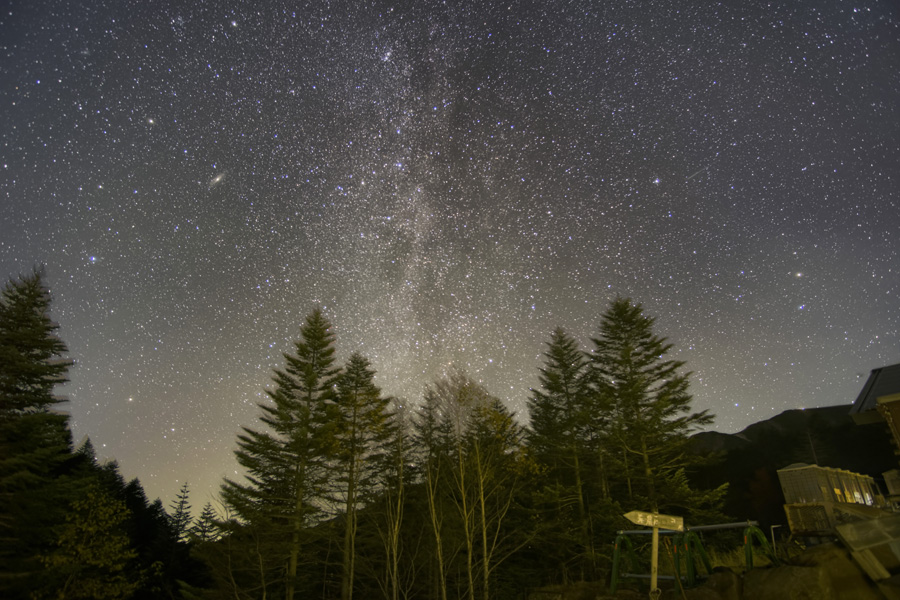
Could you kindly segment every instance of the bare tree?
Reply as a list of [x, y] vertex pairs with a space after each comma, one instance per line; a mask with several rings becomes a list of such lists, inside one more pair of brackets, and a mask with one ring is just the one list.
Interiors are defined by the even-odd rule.
[[420, 439], [428, 439], [424, 478], [437, 549], [437, 559], [441, 574], [441, 599], [446, 600], [445, 571], [447, 564], [442, 536], [445, 516], [438, 501], [438, 494], [444, 490], [454, 508], [455, 523], [462, 535], [465, 556], [466, 598], [474, 600], [478, 589], [483, 600], [489, 600], [491, 577], [497, 566], [525, 542], [514, 543], [511, 531], [505, 526], [527, 462], [522, 451], [522, 430], [500, 400], [492, 396], [478, 383], [459, 370], [453, 370], [427, 388], [420, 427]]

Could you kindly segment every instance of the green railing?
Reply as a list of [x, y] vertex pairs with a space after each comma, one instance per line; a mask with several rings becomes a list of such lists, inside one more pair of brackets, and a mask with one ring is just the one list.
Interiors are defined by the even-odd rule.
[[757, 526], [751, 525], [745, 529], [743, 534], [744, 544], [745, 563], [748, 570], [753, 568], [753, 538], [757, 540], [762, 551], [774, 565], [780, 564], [763, 532]]
[[[677, 578], [683, 579], [688, 586], [694, 586], [697, 580], [697, 572], [696, 559], [698, 556], [708, 576], [712, 570], [709, 557], [703, 546], [697, 533], [689, 529], [686, 533], [675, 535], [673, 542], [673, 558], [675, 574]], [[682, 560], [685, 566], [685, 574], [682, 578], [681, 569]]]
[[[744, 552], [746, 569], [753, 569], [753, 545], [754, 539], [763, 553], [775, 565], [780, 564], [763, 532], [757, 527], [758, 523], [750, 521], [748, 522], [718, 524], [687, 528], [683, 533], [674, 531], [660, 530], [659, 535], [672, 535], [672, 551], [675, 575], [668, 577], [659, 576], [660, 579], [677, 579], [689, 586], [695, 585], [698, 580], [697, 564], [698, 558], [708, 576], [712, 570], [710, 559], [697, 532], [743, 527]], [[650, 575], [638, 574], [639, 563], [629, 536], [651, 534], [653, 530], [620, 530], [615, 540], [612, 570], [609, 592], [615, 594], [620, 578], [646, 578]], [[632, 572], [620, 573], [623, 555], [629, 564]], [[682, 564], [685, 570], [682, 574]]]

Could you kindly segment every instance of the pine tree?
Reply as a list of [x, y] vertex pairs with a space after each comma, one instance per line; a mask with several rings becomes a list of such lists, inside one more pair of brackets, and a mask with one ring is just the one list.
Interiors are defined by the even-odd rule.
[[64, 400], [52, 394], [54, 387], [67, 381], [67, 372], [72, 363], [63, 356], [67, 351], [65, 344], [55, 335], [59, 327], [49, 318], [50, 296], [44, 284], [42, 273], [36, 270], [33, 274], [8, 283], [5, 287], [0, 298], [0, 423], [20, 417], [25, 413], [44, 410]]
[[542, 463], [549, 468], [556, 479], [563, 477], [563, 473], [573, 469], [576, 456], [572, 448], [579, 445], [582, 437], [580, 429], [584, 426], [584, 419], [588, 406], [588, 391], [585, 385], [586, 359], [578, 347], [578, 343], [560, 327], [552, 333], [539, 377], [540, 388], [531, 390], [532, 397], [528, 402], [530, 425], [528, 436], [529, 446]]
[[219, 538], [218, 517], [210, 502], [207, 502], [203, 508], [191, 531], [192, 536], [200, 542], [210, 542], [215, 541]]
[[[529, 449], [546, 471], [548, 485], [539, 493], [553, 504], [550, 508], [544, 534], [561, 549], [558, 556], [565, 574], [568, 564], [574, 560], [571, 552], [580, 546], [585, 557], [594, 555], [592, 538], [590, 534], [589, 497], [598, 498], [605, 495], [605, 473], [602, 468], [602, 446], [598, 443], [604, 428], [602, 407], [597, 406], [597, 396], [590, 394], [588, 383], [588, 361], [575, 339], [558, 327], [552, 334], [545, 353], [545, 362], [539, 374], [540, 388], [531, 390], [532, 396], [528, 403], [531, 420], [527, 436]], [[590, 577], [591, 562], [581, 561], [579, 578]]]
[[273, 567], [265, 578], [278, 579], [277, 573], [281, 572], [285, 598], [292, 600], [296, 589], [298, 568], [304, 531], [316, 521], [326, 494], [325, 486], [328, 474], [324, 460], [327, 450], [327, 405], [333, 402], [339, 370], [334, 367], [334, 338], [330, 324], [318, 307], [307, 318], [301, 329], [301, 339], [295, 343], [295, 354], [284, 354], [286, 365], [285, 370], [276, 370], [273, 378], [275, 387], [266, 391], [273, 404], [260, 404], [262, 415], [260, 419], [270, 432], [260, 432], [245, 427], [238, 437], [237, 461], [247, 470], [247, 483], [239, 483], [226, 478], [222, 491], [223, 499], [229, 509], [244, 522], [253, 527], [260, 549], [260, 562], [266, 561]]
[[65, 508], [72, 494], [72, 480], [68, 473], [72, 467], [71, 436], [66, 415], [51, 411], [62, 399], [54, 395], [54, 387], [66, 381], [71, 362], [65, 358], [66, 345], [55, 336], [58, 327], [49, 317], [50, 297], [43, 283], [43, 273], [36, 271], [30, 275], [7, 283], [0, 296], [0, 562], [8, 576], [0, 578], [0, 597], [16, 597], [38, 582], [42, 568], [39, 557], [53, 541], [52, 529], [65, 521]]
[[177, 579], [192, 581], [197, 575], [202, 575], [202, 566], [190, 560], [185, 546], [179, 546], [171, 520], [160, 499], [150, 502], [138, 478], [126, 481], [119, 471], [117, 463], [113, 461], [99, 466], [95, 471], [95, 480], [112, 499], [123, 504], [127, 512], [123, 526], [130, 540], [130, 544], [137, 552], [135, 564], [129, 576], [131, 580], [139, 582], [139, 587], [135, 595], [139, 598], [171, 597], [177, 588]]
[[189, 485], [186, 481], [181, 488], [175, 500], [171, 506], [172, 511], [171, 518], [172, 525], [179, 542], [188, 542], [192, 528], [192, 518], [190, 513], [191, 507], [189, 500]]
[[684, 362], [665, 358], [673, 345], [653, 333], [654, 319], [644, 315], [640, 304], [633, 304], [630, 299], [617, 298], [602, 317], [599, 337], [593, 339], [594, 349], [590, 356], [593, 373], [592, 382], [595, 394], [604, 399], [610, 408], [609, 443], [612, 447], [611, 456], [617, 458], [632, 507], [640, 509], [678, 508], [682, 512], [690, 510], [697, 499], [692, 498], [685, 482], [685, 469], [695, 461], [686, 451], [690, 433], [697, 428], [710, 424], [714, 418], [707, 411], [691, 412], [691, 396], [688, 391], [689, 374], [680, 372]]
[[389, 409], [390, 399], [383, 397], [374, 382], [375, 372], [371, 370], [369, 360], [355, 352], [350, 358], [337, 385], [337, 399], [334, 412], [333, 452], [337, 459], [339, 474], [336, 481], [340, 487], [339, 493], [343, 496], [345, 528], [344, 532], [341, 594], [342, 600], [352, 600], [356, 557], [355, 543], [358, 524], [358, 510], [366, 498], [373, 493], [383, 467], [383, 455], [388, 441], [392, 435]]

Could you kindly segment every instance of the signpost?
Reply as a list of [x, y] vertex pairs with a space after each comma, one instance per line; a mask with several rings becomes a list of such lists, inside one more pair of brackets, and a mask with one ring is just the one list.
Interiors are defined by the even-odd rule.
[[623, 516], [634, 524], [669, 530], [684, 531], [683, 518], [681, 517], [638, 511], [631, 511]]
[[630, 511], [623, 516], [634, 524], [652, 527], [652, 543], [650, 595], [651, 598], [658, 598], [660, 592], [657, 585], [658, 579], [658, 563], [659, 529], [663, 529], [679, 531], [684, 531], [683, 518], [681, 517], [660, 514], [656, 512]]

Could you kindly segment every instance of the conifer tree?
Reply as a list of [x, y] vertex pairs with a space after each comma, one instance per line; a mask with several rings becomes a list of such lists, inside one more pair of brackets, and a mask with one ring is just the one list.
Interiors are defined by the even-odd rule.
[[45, 411], [53, 405], [64, 400], [53, 394], [54, 387], [67, 381], [67, 372], [72, 363], [63, 356], [68, 351], [65, 345], [56, 335], [59, 326], [49, 318], [50, 296], [43, 282], [42, 272], [36, 270], [30, 275], [7, 283], [0, 298], [0, 422], [5, 422], [19, 417], [28, 412]]
[[179, 542], [188, 542], [192, 528], [191, 506], [189, 502], [189, 485], [186, 481], [179, 491], [175, 500], [171, 506], [172, 511], [171, 518], [172, 526]]
[[389, 407], [390, 399], [383, 397], [374, 382], [375, 372], [371, 370], [369, 360], [355, 352], [350, 358], [337, 384], [337, 393], [333, 423], [333, 455], [337, 458], [338, 475], [335, 481], [343, 498], [345, 529], [344, 528], [341, 596], [343, 600], [352, 600], [356, 557], [355, 543], [358, 524], [358, 509], [374, 491], [384, 466], [383, 459], [387, 444], [392, 434]]
[[547, 344], [544, 366], [540, 368], [539, 382], [540, 388], [531, 390], [531, 397], [528, 402], [530, 421], [528, 436], [529, 446], [540, 462], [550, 468], [554, 479], [563, 478], [563, 473], [575, 468], [574, 463], [577, 459], [573, 446], [577, 447], [583, 437], [580, 430], [588, 407], [588, 397], [585, 379], [587, 361], [583, 353], [579, 350], [578, 343], [561, 328], [556, 328]]
[[71, 361], [65, 358], [66, 345], [55, 336], [58, 326], [49, 318], [50, 296], [44, 285], [42, 272], [36, 270], [32, 274], [7, 283], [0, 296], [0, 563], [8, 576], [0, 578], [0, 597], [17, 597], [37, 583], [42, 567], [39, 557], [54, 540], [52, 528], [64, 522], [66, 506], [72, 493], [70, 477], [66, 476], [68, 462], [72, 462], [71, 438], [65, 414], [51, 411], [62, 399], [54, 395], [54, 387], [66, 381]]
[[207, 502], [204, 506], [191, 531], [192, 535], [200, 542], [211, 542], [219, 539], [219, 530], [217, 524], [218, 519], [215, 511], [212, 506], [211, 502]]
[[[532, 396], [529, 401], [530, 425], [527, 435], [529, 449], [545, 470], [548, 483], [540, 494], [551, 502], [546, 532], [547, 536], [555, 540], [560, 548], [559, 560], [566, 566], [573, 558], [572, 552], [580, 546], [585, 557], [593, 556], [593, 545], [590, 533], [589, 498], [602, 496], [606, 474], [602, 467], [602, 445], [598, 443], [603, 429], [603, 409], [597, 405], [597, 396], [590, 394], [588, 383], [588, 361], [575, 340], [560, 327], [553, 331], [545, 353], [545, 361], [539, 376], [540, 388], [531, 390]], [[585, 568], [590, 566], [589, 560], [579, 565], [579, 577], [583, 579], [590, 575]]]
[[654, 319], [644, 315], [640, 304], [633, 304], [630, 299], [617, 298], [602, 317], [599, 336], [593, 339], [594, 349], [590, 356], [593, 373], [592, 382], [595, 394], [604, 399], [610, 408], [609, 443], [615, 450], [610, 454], [618, 460], [631, 506], [640, 509], [678, 508], [683, 512], [689, 510], [693, 503], [685, 481], [685, 470], [694, 460], [686, 451], [690, 433], [696, 429], [712, 422], [713, 418], [707, 411], [691, 412], [691, 396], [688, 390], [689, 374], [681, 372], [684, 362], [665, 358], [673, 345], [653, 333]]
[[334, 336], [329, 322], [318, 307], [307, 318], [301, 329], [301, 339], [295, 343], [295, 353], [283, 355], [287, 364], [283, 370], [275, 370], [274, 389], [265, 391], [273, 403], [260, 404], [262, 422], [269, 431], [261, 432], [245, 427], [238, 437], [237, 461], [248, 471], [246, 484], [226, 479], [222, 489], [223, 500], [230, 511], [253, 528], [261, 563], [272, 565], [272, 572], [260, 574], [267, 579], [281, 579], [286, 600], [294, 599], [303, 535], [319, 515], [327, 491], [325, 487], [328, 475], [325, 461], [328, 445], [326, 431], [327, 405], [333, 402], [339, 369], [334, 367]]

